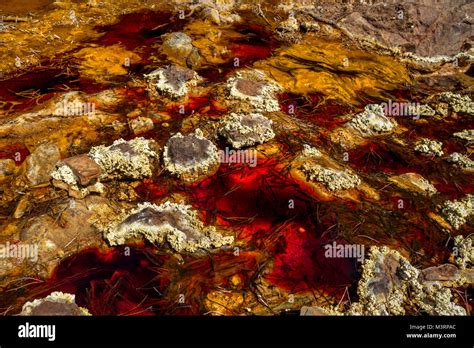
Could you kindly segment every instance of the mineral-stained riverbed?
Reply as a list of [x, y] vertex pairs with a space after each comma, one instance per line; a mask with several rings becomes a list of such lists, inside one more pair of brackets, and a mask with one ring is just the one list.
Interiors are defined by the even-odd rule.
[[0, 311], [5, 315], [284, 315], [472, 315], [474, 204], [474, 128], [472, 23], [462, 16], [474, 10], [467, 0], [453, 7], [433, 1], [385, 4], [350, 1], [343, 5], [324, 0], [319, 7], [304, 1], [235, 2], [231, 0], [181, 1], [76, 1], [21, 1], [0, 4]]

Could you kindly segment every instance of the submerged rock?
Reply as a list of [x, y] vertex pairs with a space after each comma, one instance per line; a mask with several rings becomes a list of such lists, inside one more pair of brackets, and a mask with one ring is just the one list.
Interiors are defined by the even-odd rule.
[[444, 217], [455, 230], [459, 229], [462, 225], [466, 223], [468, 218], [474, 215], [474, 195], [468, 193], [464, 198], [460, 200], [448, 201], [443, 204], [441, 212]]
[[163, 43], [161, 49], [169, 58], [179, 63], [186, 65], [191, 68], [198, 68], [200, 64], [201, 58], [198, 49], [192, 45], [192, 38], [186, 34], [182, 32], [175, 32], [171, 33], [162, 35]]
[[53, 144], [42, 144], [36, 148], [32, 154], [26, 159], [27, 167], [26, 176], [32, 186], [48, 183], [50, 179], [50, 175], [54, 169], [56, 164], [60, 159], [60, 152], [57, 146]]
[[188, 93], [188, 88], [196, 85], [200, 79], [197, 73], [192, 70], [175, 65], [171, 65], [165, 68], [160, 68], [155, 70], [149, 74], [145, 75], [145, 77], [148, 81], [148, 90], [152, 95], [163, 94], [175, 99], [183, 97]]
[[129, 141], [122, 139], [114, 141], [112, 145], [108, 146], [99, 145], [90, 149], [89, 157], [97, 163], [102, 168], [101, 180], [124, 179], [134, 179], [138, 180], [152, 176], [153, 170], [157, 168], [159, 159], [158, 146], [155, 141], [142, 138], [136, 138]]
[[54, 292], [44, 298], [35, 300], [31, 302], [26, 302], [23, 306], [21, 313], [18, 315], [25, 316], [89, 316], [91, 315], [87, 309], [79, 306], [75, 303], [75, 295], [61, 292]]
[[261, 144], [270, 140], [275, 136], [272, 129], [272, 121], [262, 115], [257, 113], [245, 114], [238, 114], [232, 113], [223, 120], [219, 129], [219, 133], [226, 138], [229, 143], [235, 148], [239, 148]]
[[414, 149], [416, 151], [423, 154], [433, 156], [442, 156], [444, 152], [443, 151], [442, 149], [443, 145], [441, 142], [425, 138], [422, 139], [416, 142]]
[[396, 176], [392, 176], [389, 180], [393, 182], [402, 189], [412, 192], [420, 193], [424, 193], [428, 195], [432, 195], [438, 192], [436, 189], [430, 182], [420, 175], [416, 173], [406, 173]]
[[201, 131], [198, 128], [194, 133], [183, 136], [180, 132], [169, 139], [163, 151], [163, 158], [166, 169], [172, 174], [177, 176], [182, 180], [188, 182], [196, 181], [215, 172], [219, 166], [219, 153], [217, 147], [209, 140], [204, 137]]
[[148, 132], [149, 131], [154, 129], [154, 124], [152, 119], [151, 118], [143, 117], [139, 117], [135, 119], [134, 119], [129, 122], [130, 127], [134, 134], [137, 135]]
[[162, 244], [166, 242], [177, 252], [195, 252], [219, 247], [233, 243], [233, 236], [222, 236], [213, 226], [206, 226], [199, 220], [197, 212], [187, 205], [166, 202], [158, 206], [154, 204], [147, 203], [139, 204], [138, 207], [127, 214], [123, 215], [118, 223], [106, 227], [104, 235], [107, 241], [112, 245], [121, 245], [133, 239], [144, 239], [152, 243]]

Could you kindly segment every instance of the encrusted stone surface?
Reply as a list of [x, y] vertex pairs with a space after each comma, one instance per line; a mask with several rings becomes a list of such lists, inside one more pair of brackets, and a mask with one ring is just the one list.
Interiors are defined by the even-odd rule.
[[219, 166], [219, 154], [216, 146], [209, 140], [204, 137], [201, 131], [198, 128], [194, 133], [183, 136], [180, 132], [169, 139], [163, 151], [163, 157], [165, 168], [174, 175], [178, 176], [181, 180], [189, 182], [198, 180], [204, 176], [212, 174]]
[[360, 132], [362, 136], [370, 136], [390, 133], [397, 125], [396, 121], [393, 120], [386, 116], [385, 116], [383, 107], [379, 105], [375, 104], [366, 105], [364, 111], [356, 115], [348, 124], [351, 128], [352, 127]]
[[456, 137], [465, 140], [469, 142], [474, 142], [474, 129], [467, 129], [460, 132], [457, 132], [453, 134]]
[[441, 100], [447, 102], [454, 112], [459, 112], [474, 115], [474, 103], [468, 95], [462, 95], [455, 93], [449, 92], [445, 92], [440, 95]]
[[26, 175], [31, 185], [33, 186], [49, 182], [51, 173], [54, 169], [57, 162], [60, 158], [60, 154], [59, 150], [57, 146], [53, 144], [42, 144], [36, 148], [34, 152], [27, 158], [27, 170]]
[[35, 299], [34, 301], [25, 303], [20, 314], [22, 316], [89, 316], [91, 315], [87, 309], [78, 306], [75, 302], [75, 295], [61, 292], [54, 292], [44, 298], [40, 299]]
[[101, 145], [91, 148], [89, 155], [102, 169], [101, 180], [122, 179], [141, 179], [152, 176], [153, 170], [157, 167], [159, 158], [158, 153], [158, 145], [152, 140], [141, 138], [136, 138], [129, 141], [122, 139], [114, 141], [112, 145], [108, 146]]
[[235, 148], [240, 148], [264, 143], [272, 139], [275, 135], [272, 129], [272, 121], [262, 115], [257, 113], [245, 114], [238, 114], [232, 113], [223, 120], [219, 129], [219, 133], [226, 138], [229, 143]]
[[472, 160], [468, 157], [460, 153], [456, 152], [453, 152], [455, 153], [450, 154], [446, 160], [449, 162], [466, 169], [474, 169], [474, 161]]
[[105, 227], [104, 235], [107, 241], [112, 245], [121, 245], [132, 239], [144, 239], [157, 244], [169, 243], [172, 249], [178, 252], [196, 252], [220, 247], [229, 244], [233, 242], [233, 236], [223, 236], [212, 226], [205, 226], [198, 217], [197, 212], [190, 207], [192, 206], [168, 202], [158, 205], [147, 203], [139, 204], [138, 207], [129, 212], [122, 215], [117, 223]]
[[362, 277], [358, 285], [359, 302], [352, 303], [348, 314], [371, 315], [404, 315], [406, 305], [410, 305], [423, 311], [430, 315], [467, 315], [464, 308], [452, 302], [452, 295], [450, 289], [444, 287], [438, 282], [421, 282], [422, 277], [420, 271], [411, 265], [409, 261], [397, 252], [384, 247], [378, 247], [372, 246], [368, 256], [364, 262], [362, 269]]
[[322, 167], [322, 166], [310, 164], [304, 164], [301, 169], [307, 176], [309, 180], [316, 181], [323, 183], [329, 190], [333, 191], [351, 189], [355, 187], [361, 183], [360, 179], [354, 174], [347, 171], [340, 170]]
[[148, 89], [152, 96], [153, 95], [164, 94], [175, 99], [183, 97], [188, 93], [188, 88], [196, 85], [201, 80], [197, 73], [189, 69], [175, 65], [171, 65], [164, 68], [160, 68], [153, 71], [145, 76], [148, 82]]
[[443, 148], [443, 144], [441, 142], [425, 138], [424, 138], [416, 142], [414, 149], [415, 151], [426, 155], [435, 156], [442, 156], [444, 153], [442, 149]]
[[464, 237], [461, 235], [459, 235], [454, 238], [455, 248], [453, 252], [456, 262], [461, 269], [465, 269], [470, 266], [474, 265], [474, 245], [472, 237]]
[[451, 225], [455, 230], [459, 229], [462, 225], [466, 223], [467, 219], [474, 214], [474, 195], [468, 194], [463, 198], [459, 200], [447, 201], [443, 204], [441, 212], [444, 217]]
[[227, 86], [231, 98], [237, 99], [243, 101], [248, 102], [253, 110], [260, 112], [266, 112], [279, 111], [280, 107], [275, 94], [282, 89], [275, 83], [270, 81], [262, 71], [256, 70], [244, 70], [238, 72], [227, 81]]

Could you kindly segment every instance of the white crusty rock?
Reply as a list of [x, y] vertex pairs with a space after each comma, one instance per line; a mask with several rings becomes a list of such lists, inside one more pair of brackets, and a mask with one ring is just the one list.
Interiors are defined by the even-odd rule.
[[175, 65], [171, 65], [164, 68], [159, 68], [144, 76], [148, 82], [148, 90], [151, 95], [155, 96], [161, 94], [163, 94], [176, 99], [183, 97], [188, 93], [188, 88], [192, 86], [196, 86], [201, 79], [197, 73], [190, 69]]
[[113, 223], [105, 228], [104, 235], [106, 240], [112, 245], [122, 245], [131, 240], [136, 239], [144, 239], [152, 243], [161, 244], [168, 243], [176, 252], [189, 252], [193, 253], [199, 251], [222, 247], [233, 242], [233, 236], [224, 236], [217, 232], [214, 226], [205, 226], [198, 216], [197, 212], [189, 205], [166, 202], [158, 206], [147, 202], [140, 205], [130, 212], [122, 215], [119, 219], [117, 223]]
[[443, 155], [443, 151], [442, 149], [443, 145], [441, 142], [425, 138], [423, 138], [415, 143], [415, 145], [414, 150], [418, 152], [426, 155], [437, 156], [441, 156]]
[[332, 191], [344, 190], [351, 189], [359, 185], [361, 181], [358, 176], [347, 170], [341, 170], [333, 168], [326, 168], [320, 165], [311, 162], [307, 162], [302, 165], [300, 170], [304, 173], [308, 179], [312, 181], [316, 181], [321, 183], [328, 189]]
[[244, 70], [238, 72], [227, 81], [227, 86], [231, 98], [247, 102], [251, 105], [252, 109], [259, 112], [270, 112], [279, 111], [280, 109], [276, 93], [282, 89], [275, 82], [271, 82], [263, 72], [259, 70]]
[[138, 180], [152, 176], [153, 170], [158, 164], [159, 157], [158, 152], [158, 145], [152, 140], [141, 138], [136, 138], [129, 141], [122, 139], [114, 141], [112, 145], [108, 146], [99, 145], [90, 149], [89, 157], [95, 161], [102, 169], [101, 180], [122, 179], [134, 179]]
[[221, 123], [219, 130], [219, 134], [226, 138], [227, 141], [235, 148], [240, 148], [264, 143], [272, 139], [275, 135], [272, 129], [272, 121], [258, 113], [240, 114], [230, 113]]
[[460, 112], [472, 115], [474, 115], [474, 103], [468, 95], [462, 95], [450, 92], [445, 92], [440, 94], [440, 99], [443, 101], [448, 103], [452, 110], [456, 112]]
[[86, 308], [79, 307], [75, 302], [75, 295], [61, 292], [54, 292], [44, 298], [35, 300], [31, 302], [26, 302], [23, 306], [20, 315], [23, 316], [89, 316], [91, 315]]
[[459, 235], [454, 238], [454, 245], [453, 254], [457, 263], [461, 269], [465, 269], [469, 266], [474, 265], [474, 248], [473, 239], [469, 236], [465, 238], [461, 235]]
[[456, 152], [455, 152], [451, 154], [450, 154], [446, 160], [449, 162], [454, 164], [462, 168], [469, 169], [474, 169], [474, 161], [472, 160], [468, 157], [460, 153]]
[[458, 138], [465, 140], [469, 142], [474, 142], [474, 129], [467, 129], [460, 132], [454, 133], [453, 135]]
[[463, 198], [459, 200], [447, 201], [443, 204], [441, 212], [444, 217], [455, 230], [459, 229], [462, 225], [466, 223], [467, 219], [474, 214], [474, 195], [468, 194]]
[[219, 166], [219, 153], [217, 147], [209, 140], [204, 137], [200, 129], [196, 129], [195, 133], [184, 135], [178, 133], [169, 139], [163, 151], [163, 157], [165, 168], [172, 174], [177, 176], [182, 180], [188, 182], [196, 181], [215, 172]]
[[357, 291], [359, 296], [359, 302], [353, 302], [347, 314], [354, 315], [404, 315], [407, 306], [423, 311], [430, 315], [467, 315], [464, 308], [452, 302], [452, 294], [448, 288], [443, 287], [441, 283], [436, 281], [424, 282], [421, 272], [406, 259], [397, 252], [385, 247], [372, 246], [368, 255], [362, 267], [362, 276], [359, 282]]
[[388, 134], [392, 132], [397, 125], [397, 122], [387, 117], [384, 113], [384, 109], [381, 105], [375, 104], [366, 105], [364, 111], [356, 115], [347, 125], [357, 130], [362, 136], [367, 137], [384, 134]]

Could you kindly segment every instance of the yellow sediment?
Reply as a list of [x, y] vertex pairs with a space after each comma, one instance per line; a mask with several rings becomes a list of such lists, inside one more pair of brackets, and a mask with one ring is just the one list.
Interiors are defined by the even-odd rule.
[[127, 75], [126, 60], [132, 63], [140, 62], [141, 58], [136, 54], [118, 45], [111, 45], [113, 46], [101, 47], [90, 47], [82, 49], [73, 56], [81, 61], [79, 70], [81, 75], [89, 77], [99, 81], [101, 81], [111, 76]]
[[405, 66], [391, 57], [378, 55], [353, 48], [348, 48], [339, 42], [329, 41], [309, 34], [300, 42], [277, 50], [273, 56], [266, 60], [257, 62], [254, 67], [264, 71], [281, 85], [287, 92], [299, 94], [314, 93], [321, 93], [329, 99], [348, 104], [357, 105], [366, 97], [380, 97], [386, 95], [386, 91], [394, 90], [404, 84], [410, 84], [411, 80]]

